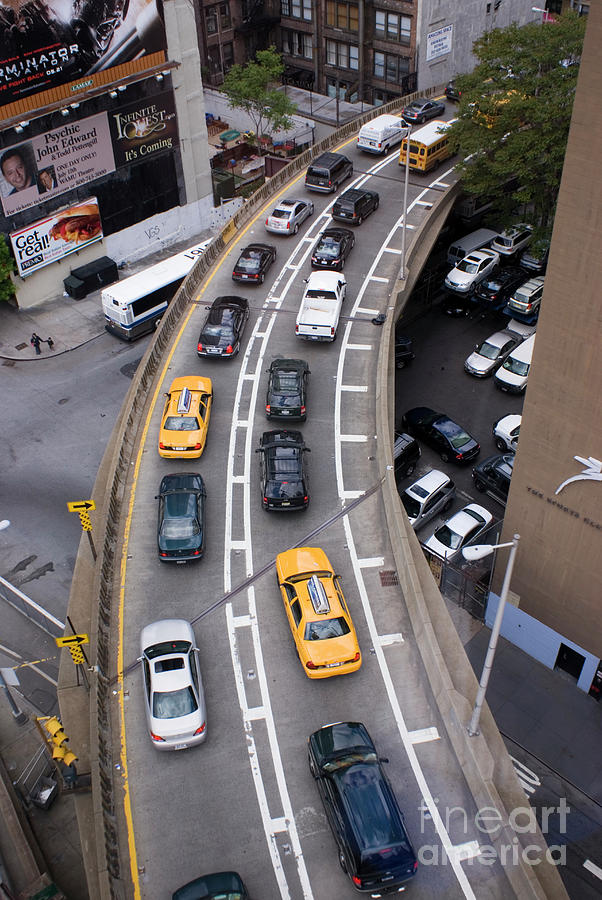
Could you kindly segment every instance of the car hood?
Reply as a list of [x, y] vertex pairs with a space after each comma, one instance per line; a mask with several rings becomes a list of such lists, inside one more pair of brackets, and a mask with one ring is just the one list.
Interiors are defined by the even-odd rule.
[[475, 279], [475, 275], [464, 272], [454, 269], [447, 275], [446, 281], [450, 284], [463, 287], [472, 283]]
[[488, 373], [499, 364], [499, 360], [494, 360], [488, 359], [475, 352], [473, 352], [466, 360], [465, 365], [476, 372], [483, 373]]

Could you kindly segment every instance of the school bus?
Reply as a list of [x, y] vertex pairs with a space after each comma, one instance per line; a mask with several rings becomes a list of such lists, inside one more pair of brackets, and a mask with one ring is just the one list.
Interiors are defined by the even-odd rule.
[[[432, 169], [451, 155], [447, 130], [457, 119], [453, 119], [447, 122], [440, 120], [433, 120], [410, 135], [410, 144], [409, 165], [410, 169], [422, 172], [426, 172]], [[399, 165], [406, 165], [407, 137], [402, 142], [400, 150]]]

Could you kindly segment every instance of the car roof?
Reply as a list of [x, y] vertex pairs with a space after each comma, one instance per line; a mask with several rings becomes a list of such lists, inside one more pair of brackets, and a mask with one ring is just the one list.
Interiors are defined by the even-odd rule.
[[304, 445], [303, 438], [301, 432], [293, 430], [286, 430], [281, 429], [262, 433], [261, 444], [263, 448], [269, 447], [284, 446], [291, 448], [299, 447]]
[[492, 518], [490, 513], [482, 507], [476, 504], [470, 504], [456, 513], [444, 523], [446, 525], [457, 534], [463, 535], [470, 531], [474, 526], [476, 520], [475, 515], [483, 518], [486, 524]]
[[507, 330], [501, 330], [489, 336], [481, 343], [489, 343], [496, 346], [502, 346], [510, 339], [515, 340], [520, 336]]
[[518, 290], [528, 292], [537, 290], [540, 287], [545, 283], [545, 276], [537, 276], [529, 279], [522, 284], [520, 286]]
[[341, 227], [333, 226], [325, 229], [320, 236], [320, 240], [325, 237], [333, 237], [340, 238], [352, 234], [351, 230]]
[[495, 426], [496, 428], [502, 425], [509, 430], [517, 425], [521, 424], [522, 416], [521, 414], [508, 414], [498, 420]]
[[[449, 476], [439, 470], [431, 470], [421, 477], [407, 488], [405, 493], [412, 494], [415, 488], [419, 487], [430, 494], [452, 481]], [[421, 495], [419, 499], [424, 499]]]
[[462, 262], [470, 261], [470, 260], [479, 262], [485, 259], [491, 259], [497, 257], [497, 252], [484, 249], [482, 250], [475, 250], [468, 254], [463, 258]]
[[361, 198], [362, 196], [375, 194], [375, 192], [370, 190], [358, 188], [350, 188], [341, 194], [335, 203], [342, 200], [355, 200]]

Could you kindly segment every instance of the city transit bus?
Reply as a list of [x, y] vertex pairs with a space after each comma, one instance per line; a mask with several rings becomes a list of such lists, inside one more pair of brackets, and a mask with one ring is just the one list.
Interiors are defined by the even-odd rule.
[[[417, 130], [410, 135], [410, 144], [409, 165], [410, 169], [421, 172], [426, 172], [434, 168], [441, 162], [450, 157], [451, 153], [449, 146], [449, 141], [446, 131], [457, 119], [453, 119], [447, 122], [440, 120], [433, 120]], [[405, 137], [401, 144], [399, 160], [399, 165], [406, 165], [406, 150], [408, 141]]]

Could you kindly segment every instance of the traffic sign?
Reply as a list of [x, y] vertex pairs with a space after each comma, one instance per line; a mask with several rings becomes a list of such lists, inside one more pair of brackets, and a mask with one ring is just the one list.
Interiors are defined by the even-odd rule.
[[58, 647], [69, 646], [67, 647], [89, 643], [89, 636], [86, 634], [77, 634], [75, 635], [71, 635], [54, 638]]
[[68, 510], [72, 512], [77, 512], [79, 513], [97, 509], [93, 500], [85, 500], [83, 501], [73, 501], [67, 502]]

